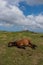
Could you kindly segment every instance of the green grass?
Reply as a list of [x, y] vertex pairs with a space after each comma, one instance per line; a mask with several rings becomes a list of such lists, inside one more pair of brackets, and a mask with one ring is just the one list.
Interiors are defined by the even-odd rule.
[[[43, 65], [43, 37], [40, 36], [43, 36], [43, 34], [39, 33], [36, 33], [24, 31], [25, 32], [0, 32], [0, 65]], [[24, 49], [20, 49], [16, 47], [12, 47], [10, 48], [6, 45], [8, 45], [8, 42], [18, 40], [23, 38], [30, 38], [30, 39], [32, 43], [37, 45], [37, 48], [34, 50], [28, 47], [26, 47], [25, 51]]]

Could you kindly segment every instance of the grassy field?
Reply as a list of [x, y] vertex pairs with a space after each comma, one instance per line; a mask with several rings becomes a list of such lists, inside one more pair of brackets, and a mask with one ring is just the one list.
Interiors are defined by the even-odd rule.
[[[26, 31], [22, 32], [0, 32], [0, 65], [43, 65], [43, 34], [39, 33], [35, 33]], [[37, 48], [34, 50], [28, 47], [26, 47], [25, 51], [24, 49], [20, 49], [16, 47], [12, 47], [10, 48], [6, 45], [8, 45], [8, 42], [18, 40], [23, 38], [29, 38], [30, 39], [32, 43], [37, 45]]]

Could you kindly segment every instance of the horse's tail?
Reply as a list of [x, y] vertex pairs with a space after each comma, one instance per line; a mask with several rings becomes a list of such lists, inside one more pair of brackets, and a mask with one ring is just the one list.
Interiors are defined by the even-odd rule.
[[33, 44], [31, 46], [32, 49], [36, 49], [37, 45]]
[[33, 44], [30, 42], [29, 41], [29, 45], [32, 49], [36, 49], [37, 45]]

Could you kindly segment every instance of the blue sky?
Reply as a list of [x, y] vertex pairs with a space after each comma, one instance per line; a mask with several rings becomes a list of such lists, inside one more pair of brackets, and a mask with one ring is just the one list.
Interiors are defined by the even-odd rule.
[[38, 5], [31, 6], [29, 5], [25, 2], [20, 2], [19, 5], [20, 3], [19, 8], [23, 11], [24, 15], [28, 16], [26, 15], [31, 15], [32, 14], [37, 15], [43, 12], [43, 3], [41, 6], [40, 4]]
[[15, 31], [28, 30], [38, 32], [43, 32], [43, 0], [38, 1], [40, 0], [31, 0], [33, 1], [29, 0], [0, 0], [0, 30], [9, 31]]

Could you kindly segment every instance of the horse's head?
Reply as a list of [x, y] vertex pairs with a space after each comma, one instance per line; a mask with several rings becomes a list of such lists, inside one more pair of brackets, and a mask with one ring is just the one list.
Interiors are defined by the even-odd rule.
[[9, 42], [8, 45], [8, 47], [12, 47], [14, 45], [12, 43], [14, 42]]
[[16, 42], [14, 41], [15, 42], [10, 42], [8, 43], [8, 47], [16, 46]]

